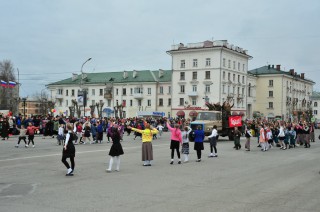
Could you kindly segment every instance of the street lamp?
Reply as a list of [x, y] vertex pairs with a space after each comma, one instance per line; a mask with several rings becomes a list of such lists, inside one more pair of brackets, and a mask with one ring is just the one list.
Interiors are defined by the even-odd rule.
[[26, 98], [22, 98], [23, 106], [23, 112], [25, 118], [25, 113], [26, 101], [27, 99]]
[[82, 74], [81, 79], [80, 88], [82, 88], [83, 98], [83, 103], [84, 115], [85, 117], [85, 109], [87, 100], [87, 96], [86, 89], [85, 89], [81, 86], [83, 86], [83, 81], [85, 77], [84, 76], [83, 70], [83, 66], [89, 61], [93, 58], [89, 58], [82, 64], [81, 69], [81, 76]]

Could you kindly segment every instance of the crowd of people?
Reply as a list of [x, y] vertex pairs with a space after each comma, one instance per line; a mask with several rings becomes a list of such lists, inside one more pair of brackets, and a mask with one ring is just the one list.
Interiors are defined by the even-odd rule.
[[[116, 165], [114, 171], [120, 171], [120, 156], [124, 154], [121, 142], [125, 133], [129, 136], [134, 132], [134, 139], [140, 137], [142, 141], [142, 156], [143, 166], [152, 166], [151, 162], [153, 158], [152, 140], [160, 136], [164, 130], [170, 131], [170, 141], [171, 157], [170, 164], [174, 164], [175, 151], [177, 156], [178, 164], [182, 164], [180, 150], [184, 157], [184, 163], [189, 162], [189, 137], [192, 130], [189, 126], [191, 120], [180, 118], [124, 118], [105, 118], [99, 119], [87, 117], [79, 118], [69, 118], [61, 116], [49, 116], [45, 117], [37, 116], [23, 118], [23, 117], [2, 116], [0, 119], [0, 131], [2, 140], [8, 139], [10, 135], [18, 135], [18, 140], [16, 146], [18, 148], [21, 141], [24, 141], [26, 149], [32, 142], [32, 147], [35, 147], [34, 139], [34, 135], [37, 134], [44, 139], [48, 136], [57, 138], [57, 145], [63, 145], [62, 161], [67, 169], [67, 176], [72, 176], [75, 166], [75, 145], [88, 143], [93, 144], [101, 144], [105, 136], [108, 142], [113, 142], [109, 152], [110, 158], [108, 167], [106, 171], [111, 173], [114, 162]], [[295, 122], [256, 120], [245, 120], [241, 129], [236, 127], [233, 131], [234, 135], [234, 147], [237, 151], [241, 149], [240, 136], [246, 137], [245, 150], [250, 152], [252, 139], [255, 138], [259, 147], [264, 152], [276, 147], [282, 150], [294, 148], [298, 146], [311, 147], [310, 143], [315, 141], [314, 124], [305, 121]], [[193, 131], [194, 149], [197, 155], [197, 162], [201, 161], [205, 133], [200, 125]], [[210, 153], [207, 157], [218, 157], [217, 150], [217, 141], [219, 137], [217, 126], [213, 125], [212, 133], [208, 137], [210, 144]], [[70, 158], [71, 166], [67, 162], [66, 158]]]

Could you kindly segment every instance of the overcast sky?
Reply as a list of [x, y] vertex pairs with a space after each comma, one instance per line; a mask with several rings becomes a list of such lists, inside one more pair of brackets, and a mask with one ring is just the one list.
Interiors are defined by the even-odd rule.
[[306, 77], [317, 82], [313, 89], [320, 91], [319, 69], [320, 45], [320, 0], [222, 0], [82, 0], [2, 0], [1, 4], [0, 21], [0, 60], [8, 59], [14, 64], [14, 68], [19, 69], [22, 86], [20, 93], [21, 97], [29, 96], [44, 89], [46, 84], [71, 77], [72, 73], [80, 73], [82, 63], [90, 57], [93, 59], [84, 66], [84, 72], [101, 72], [148, 69], [153, 70], [171, 68], [171, 57], [165, 53], [173, 43], [194, 43], [209, 40], [226, 40], [230, 43], [248, 50], [253, 59], [249, 61], [249, 70], [269, 64], [281, 64], [283, 70], [295, 69], [299, 73], [305, 73]]

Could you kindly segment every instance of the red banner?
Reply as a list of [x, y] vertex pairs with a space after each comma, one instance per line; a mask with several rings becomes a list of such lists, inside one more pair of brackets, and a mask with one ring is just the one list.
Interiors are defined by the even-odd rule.
[[238, 127], [242, 126], [242, 117], [240, 116], [229, 116], [229, 127]]

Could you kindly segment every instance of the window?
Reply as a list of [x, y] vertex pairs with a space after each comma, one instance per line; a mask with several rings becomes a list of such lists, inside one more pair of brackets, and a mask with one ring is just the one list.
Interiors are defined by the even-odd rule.
[[211, 59], [210, 58], [206, 58], [206, 66], [211, 66]]
[[126, 96], [126, 88], [122, 88], [122, 95], [125, 96]]
[[223, 58], [223, 67], [226, 67], [226, 60], [227, 59]]
[[225, 71], [223, 71], [223, 80], [225, 80]]
[[57, 94], [62, 95], [63, 94], [63, 90], [62, 89], [58, 89]]
[[125, 107], [126, 107], [126, 100], [123, 100], [122, 102], [122, 106]]
[[160, 86], [159, 89], [160, 90], [159, 93], [162, 94], [163, 94], [163, 86]]
[[168, 106], [171, 106], [171, 98], [169, 98], [168, 101]]
[[168, 89], [168, 94], [171, 94], [171, 86], [169, 86]]
[[151, 95], [151, 88], [148, 88], [148, 94]]
[[92, 96], [95, 96], [95, 89], [92, 89]]
[[210, 93], [210, 85], [205, 85], [205, 93]]
[[205, 74], [205, 79], [210, 79], [210, 71], [206, 71]]
[[269, 87], [273, 87], [273, 80], [269, 80]]
[[133, 88], [130, 88], [130, 93], [132, 96], [133, 92]]
[[269, 97], [273, 97], [273, 91], [269, 91]]
[[197, 59], [193, 59], [193, 67], [197, 67], [198, 63], [198, 60]]
[[273, 102], [269, 102], [269, 109], [273, 109]]
[[315, 110], [313, 111], [314, 115], [317, 115], [317, 110]]
[[68, 100], [66, 100], [66, 107], [68, 107]]
[[71, 91], [71, 96], [75, 96], [75, 92], [73, 88]]
[[147, 104], [149, 105], [147, 106], [151, 106], [151, 100], [148, 100]]
[[185, 60], [181, 60], [180, 63], [180, 68], [185, 68]]
[[228, 73], [228, 80], [231, 80], [231, 75], [232, 74]]
[[238, 62], [238, 71], [240, 71], [240, 62]]
[[118, 91], [118, 87], [116, 90], [116, 94], [117, 96], [119, 92]]
[[233, 82], [235, 82], [235, 74], [233, 74]]
[[197, 105], [197, 103], [196, 98], [192, 98], [192, 104], [193, 106]]
[[230, 94], [230, 86], [228, 86], [228, 88], [227, 93]]
[[184, 98], [180, 98], [179, 100], [179, 104], [180, 106], [184, 105]]
[[180, 80], [185, 80], [185, 72], [180, 72]]
[[111, 107], [111, 99], [108, 99], [107, 102], [107, 106], [110, 107]]
[[237, 62], [233, 61], [233, 68], [235, 71], [236, 67], [236, 63]]
[[242, 96], [243, 96], [245, 91], [243, 87], [242, 90]]
[[141, 94], [143, 93], [143, 88], [139, 87], [135, 87], [137, 88], [134, 88], [134, 93], [138, 94], [136, 93]]
[[314, 107], [317, 107], [317, 102], [314, 102]]
[[99, 95], [102, 96], [103, 94], [103, 89], [99, 89]]
[[240, 87], [237, 87], [237, 93], [239, 97], [240, 94]]
[[243, 64], [243, 71], [245, 71], [245, 64]]
[[138, 106], [141, 106], [142, 104], [142, 100], [138, 100]]
[[192, 85], [192, 90], [193, 92], [197, 92], [197, 85]]
[[222, 93], [226, 93], [225, 90], [225, 85], [222, 85]]
[[163, 99], [161, 98], [159, 98], [159, 106], [163, 106]]
[[192, 72], [192, 80], [197, 80], [197, 72]]
[[185, 85], [181, 85], [180, 88], [180, 93], [184, 93], [185, 91]]
[[68, 96], [68, 90], [66, 90], [66, 96]]
[[92, 104], [90, 105], [95, 105], [95, 100], [92, 100]]
[[130, 100], [130, 106], [133, 106], [133, 102], [134, 101]]
[[238, 75], [238, 81], [240, 84], [240, 75]]
[[248, 96], [251, 97], [251, 83], [249, 83], [248, 88]]
[[228, 68], [231, 68], [231, 60], [228, 60]]
[[242, 81], [243, 85], [245, 82], [245, 78], [246, 77], [242, 76]]

